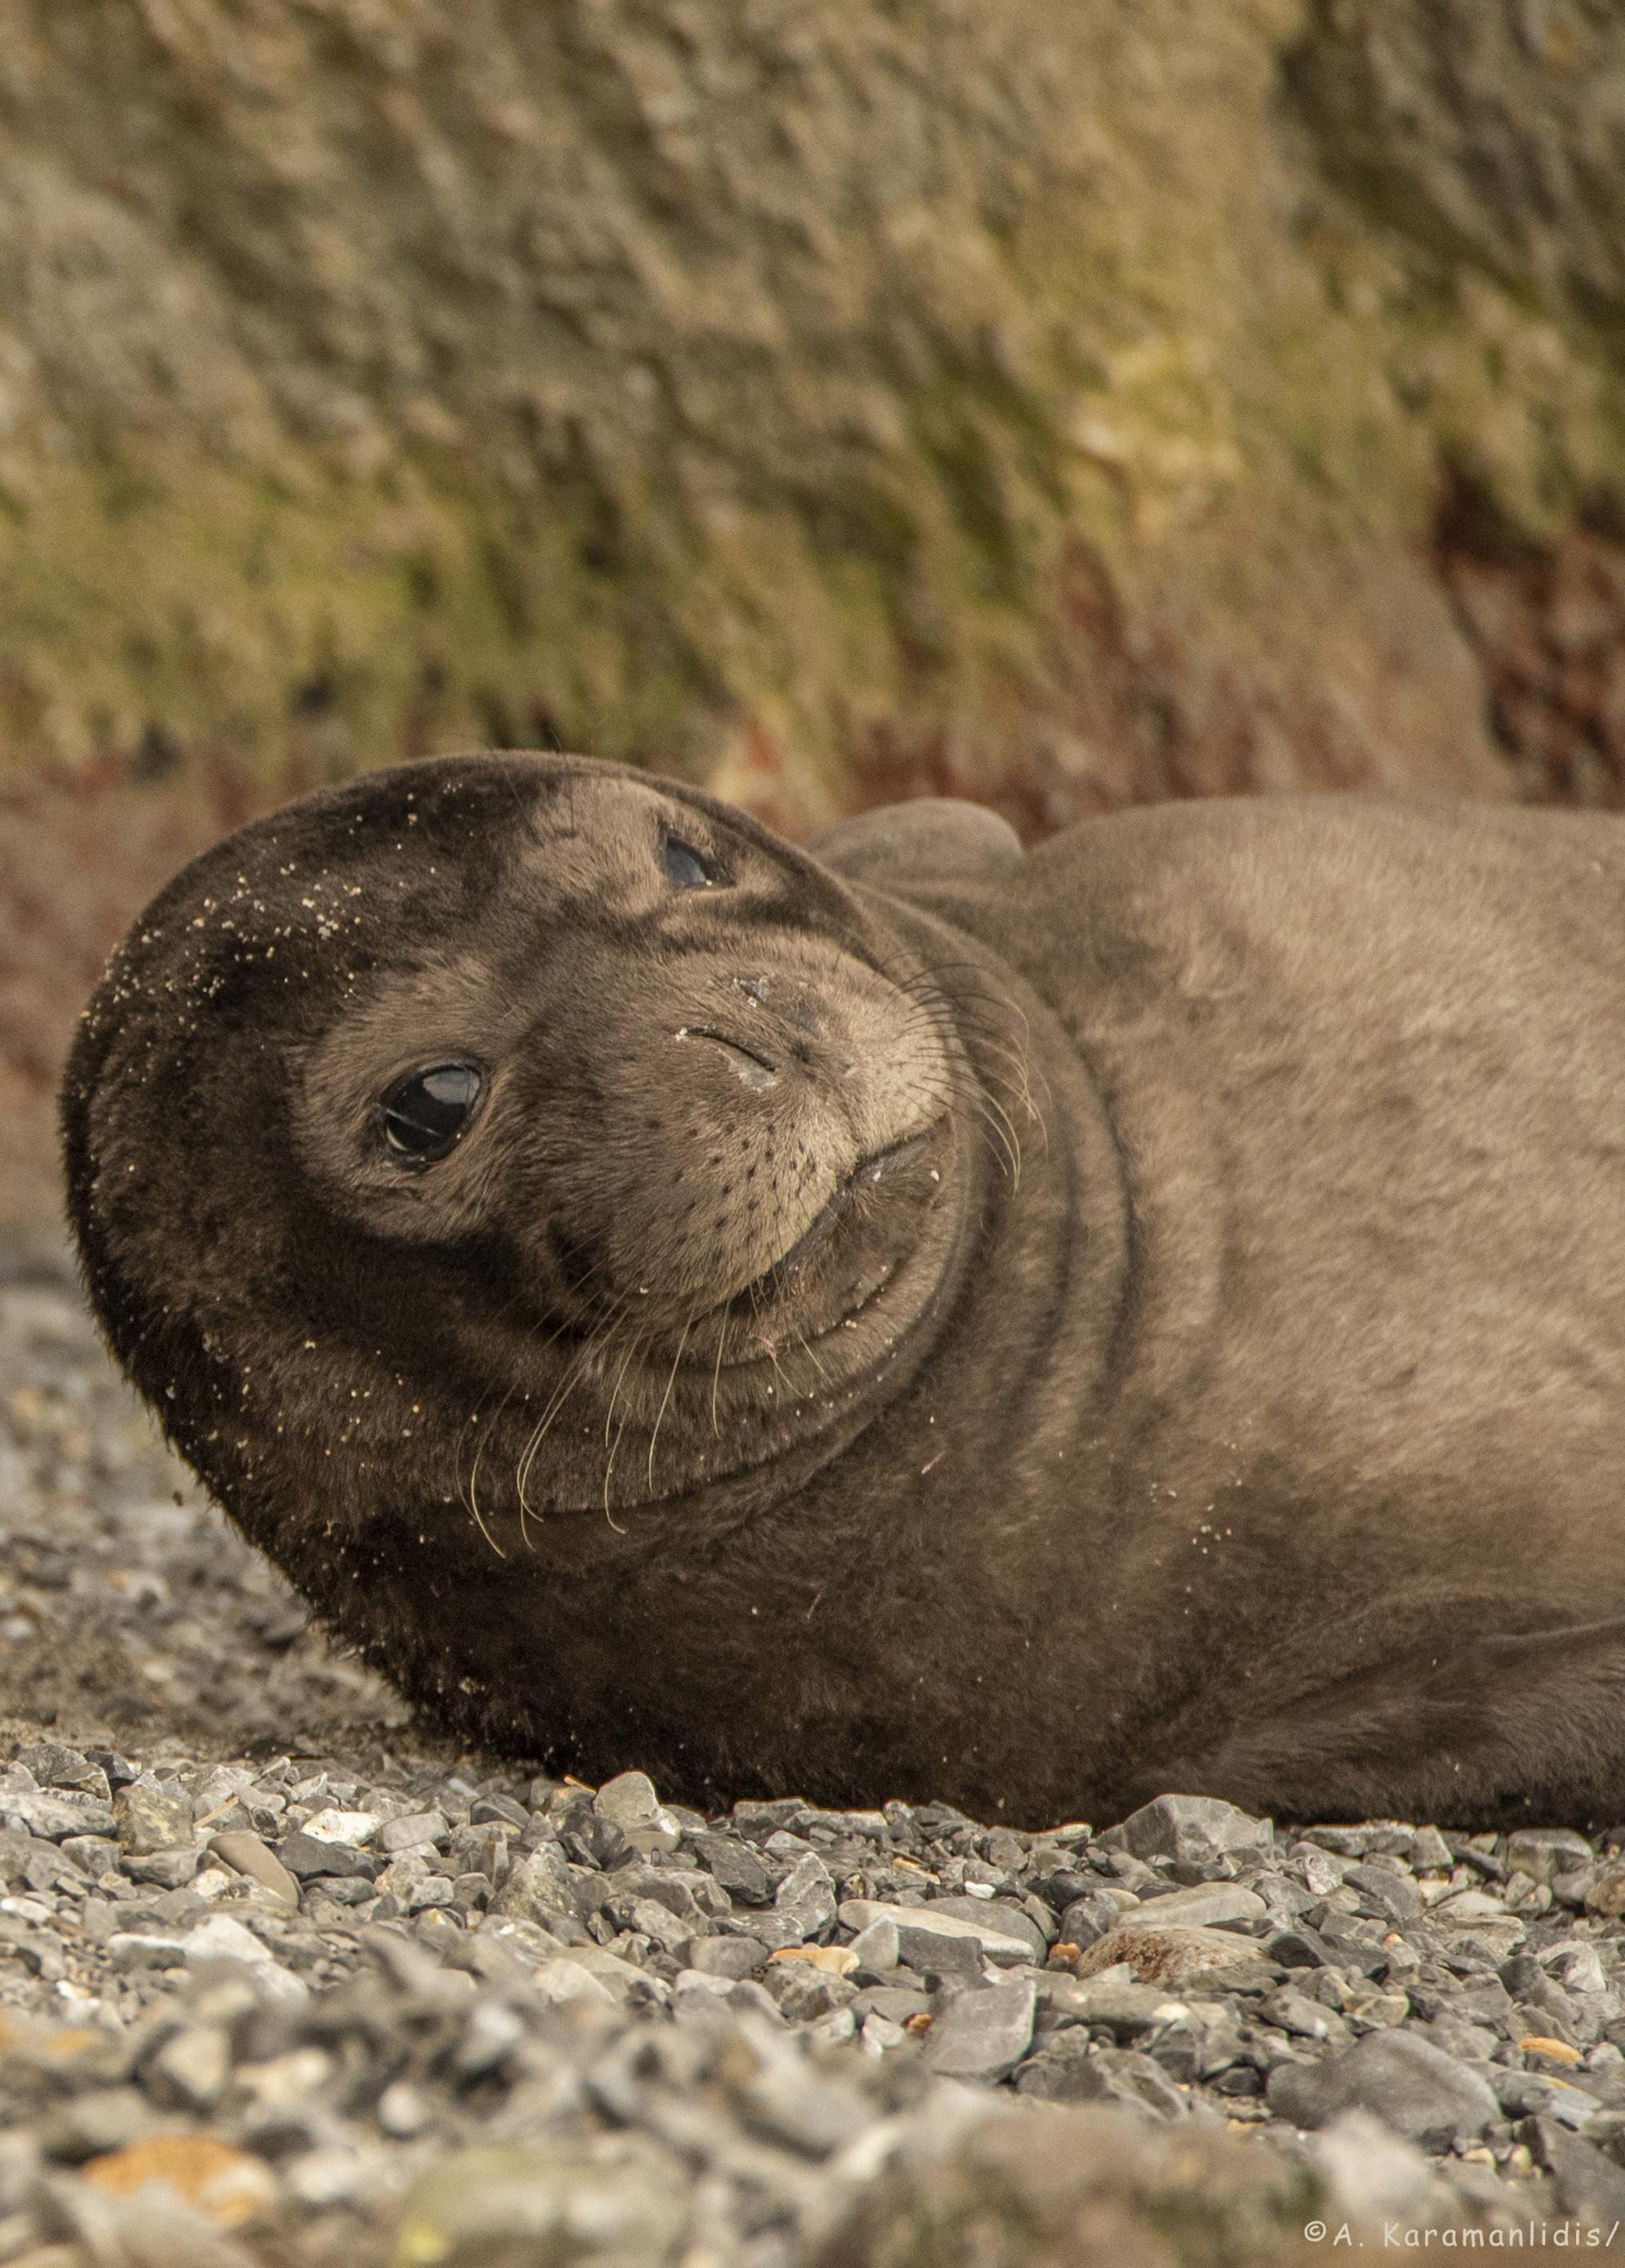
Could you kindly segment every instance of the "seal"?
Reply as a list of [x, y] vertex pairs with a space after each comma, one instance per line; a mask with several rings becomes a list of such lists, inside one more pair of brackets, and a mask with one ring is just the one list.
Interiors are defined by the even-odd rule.
[[843, 1806], [930, 1796], [1024, 1824], [1120, 1812], [1171, 1786], [1293, 1816], [1580, 1820], [1625, 1816], [1625, 835], [1613, 819], [1335, 799], [1166, 806], [1086, 823], [1028, 853], [989, 814], [931, 802], [849, 821], [805, 852], [696, 790], [584, 758], [504, 754], [410, 764], [316, 793], [235, 834], [180, 874], [133, 927], [86, 1012], [63, 1092], [70, 1203], [90, 1293], [113, 1349], [206, 1485], [338, 1633], [457, 1733], [595, 1779], [634, 1765], [697, 1804], [792, 1788]]

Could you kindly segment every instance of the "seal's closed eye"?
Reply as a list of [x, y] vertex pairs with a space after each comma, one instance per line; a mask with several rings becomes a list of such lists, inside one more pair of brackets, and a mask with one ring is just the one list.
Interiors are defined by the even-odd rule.
[[426, 1165], [446, 1156], [466, 1131], [484, 1094], [484, 1074], [477, 1064], [454, 1060], [435, 1064], [398, 1078], [386, 1092], [379, 1105], [378, 1123], [383, 1145], [402, 1162], [416, 1166]]
[[666, 874], [678, 890], [729, 887], [730, 878], [715, 864], [689, 843], [666, 831], [661, 836], [661, 858]]

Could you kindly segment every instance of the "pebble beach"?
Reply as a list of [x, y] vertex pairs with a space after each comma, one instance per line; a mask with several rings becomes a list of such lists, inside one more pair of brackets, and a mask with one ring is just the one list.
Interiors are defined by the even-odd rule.
[[1125, 1821], [1066, 1820], [1023, 1832], [931, 1803], [831, 1813], [785, 1794], [705, 1818], [632, 1771], [596, 1789], [436, 1744], [380, 1681], [313, 1630], [297, 1597], [204, 1500], [107, 1364], [65, 1260], [34, 1248], [0, 1263], [0, 2260], [32, 2268], [512, 2267], [581, 2262], [681, 2268], [1290, 2260], [1354, 2244], [1625, 2250], [1625, 1831], [1465, 1835], [1432, 1822], [1273, 1822], [1175, 1789]]

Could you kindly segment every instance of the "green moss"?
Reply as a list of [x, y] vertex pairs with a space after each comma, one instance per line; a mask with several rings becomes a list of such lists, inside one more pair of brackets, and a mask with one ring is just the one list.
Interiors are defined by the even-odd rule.
[[[1076, 8], [859, 10], [816, 0], [791, 32], [701, 4], [676, 41], [659, 11], [576, 27], [499, 0], [478, 34], [271, 11], [250, 40], [221, 0], [197, 0], [213, 44], [136, 11], [104, 36], [84, 0], [30, 0], [13, 31], [25, 104], [0, 95], [0, 177], [61, 179], [34, 297], [18, 292], [17, 401], [0, 446], [0, 764], [150, 748], [154, 732], [278, 780], [528, 730], [537, 714], [579, 746], [703, 770], [744, 719], [760, 722], [831, 795], [866, 726], [997, 745], [1011, 715], [1060, 719], [1089, 660], [1056, 612], [1057, 561], [1081, 549], [1104, 563], [1136, 637], [1177, 618], [1184, 650], [1242, 680], [1317, 693], [1331, 615], [1348, 622], [1369, 681], [1432, 666], [1405, 629], [1419, 611], [1444, 468], [1465, 467], [1518, 527], [1548, 535], [1599, 495], [1625, 496], [1625, 388], [1611, 252], [1584, 209], [1485, 222], [1474, 205], [1474, 121], [1515, 101], [1578, 149], [1588, 129], [1562, 68], [1529, 71], [1469, 0], [1082, 0]], [[1463, 56], [1462, 114], [1440, 108], [1428, 56]], [[1384, 107], [1393, 78], [1424, 121], [1409, 136]]]

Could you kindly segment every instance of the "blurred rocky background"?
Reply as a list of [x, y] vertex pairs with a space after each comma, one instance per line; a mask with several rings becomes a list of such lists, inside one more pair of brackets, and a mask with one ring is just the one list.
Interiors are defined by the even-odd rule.
[[794, 833], [841, 809], [929, 789], [985, 798], [1032, 836], [1075, 817], [1162, 795], [1376, 785], [1617, 806], [1625, 782], [1625, 10], [1614, 0], [13, 0], [0, 42], [0, 1126], [4, 1219], [37, 1219], [53, 1204], [48, 1093], [71, 1020], [109, 943], [176, 864], [227, 825], [311, 784], [405, 756], [480, 744], [571, 746], [705, 779]]

